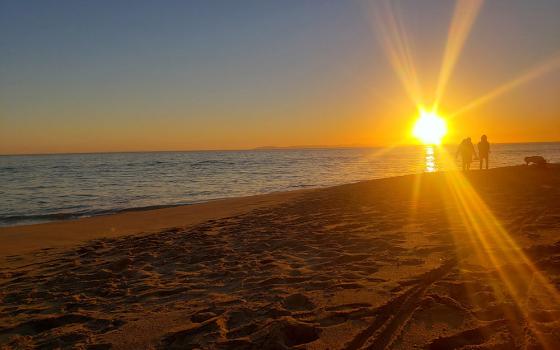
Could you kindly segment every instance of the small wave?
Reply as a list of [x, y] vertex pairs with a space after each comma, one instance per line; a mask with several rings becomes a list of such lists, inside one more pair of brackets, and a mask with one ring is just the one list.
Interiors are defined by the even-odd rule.
[[61, 169], [63, 170], [72, 168], [73, 167], [69, 165], [65, 165], [64, 164], [60, 165], [55, 165], [50, 168], [53, 169]]
[[86, 216], [87, 215], [82, 214], [72, 213], [56, 213], [54, 214], [30, 215], [16, 215], [10, 216], [0, 217], [0, 226], [14, 226], [19, 225], [39, 223], [55, 221], [75, 219]]
[[290, 187], [295, 188], [303, 188], [318, 187], [317, 185], [311, 184], [293, 184], [295, 185], [291, 185]]
[[163, 161], [149, 161], [145, 162], [133, 161], [135, 162], [131, 162], [124, 164], [127, 167], [140, 167], [147, 166], [149, 167], [154, 166], [158, 166], [163, 164], [167, 164], [169, 162]]
[[0, 172], [15, 172], [19, 171], [20, 168], [12, 167], [0, 167]]
[[205, 166], [222, 165], [233, 165], [237, 164], [235, 162], [219, 160], [202, 160], [204, 161], [199, 161], [192, 164], [191, 163], [191, 167], [201, 167]]
[[84, 211], [65, 213], [59, 213], [35, 215], [20, 215], [0, 216], [0, 227], [4, 226], [14, 226], [52, 222], [57, 221], [61, 221], [77, 219], [88, 217], [107, 215], [120, 213], [159, 209], [168, 208], [198, 203], [203, 201], [193, 201], [191, 202], [186, 202], [171, 204], [146, 206], [127, 208], [120, 208], [100, 210]]

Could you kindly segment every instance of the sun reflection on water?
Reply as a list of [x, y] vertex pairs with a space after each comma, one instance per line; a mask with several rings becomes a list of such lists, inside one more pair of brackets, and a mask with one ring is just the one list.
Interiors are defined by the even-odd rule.
[[435, 153], [434, 146], [432, 145], [427, 145], [425, 148], [425, 172], [433, 172], [437, 171], [437, 167]]

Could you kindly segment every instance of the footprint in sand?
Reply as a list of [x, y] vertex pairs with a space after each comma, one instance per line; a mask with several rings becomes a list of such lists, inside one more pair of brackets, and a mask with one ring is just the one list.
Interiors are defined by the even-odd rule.
[[284, 307], [289, 310], [311, 310], [315, 308], [315, 304], [305, 295], [300, 293], [296, 293], [289, 296], [284, 299], [283, 304]]

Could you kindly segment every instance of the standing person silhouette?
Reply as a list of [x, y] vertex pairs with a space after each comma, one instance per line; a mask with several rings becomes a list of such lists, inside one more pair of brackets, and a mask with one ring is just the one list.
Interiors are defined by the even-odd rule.
[[486, 160], [485, 167], [487, 170], [489, 166], [488, 162], [490, 150], [490, 145], [488, 141], [487, 142], [487, 137], [486, 135], [482, 135], [480, 141], [477, 146], [479, 155], [480, 165], [480, 169], [482, 169], [484, 160]]
[[464, 171], [469, 170], [473, 159], [473, 156], [476, 157], [476, 152], [473, 145], [470, 137], [464, 139], [459, 146], [457, 151], [456, 156], [461, 155], [462, 161], [462, 168]]

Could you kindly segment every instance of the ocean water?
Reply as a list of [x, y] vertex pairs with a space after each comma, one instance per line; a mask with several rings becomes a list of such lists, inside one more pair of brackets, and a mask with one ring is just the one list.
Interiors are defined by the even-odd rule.
[[[435, 147], [417, 146], [409, 146], [389, 149], [377, 148], [251, 150], [245, 151], [203, 151], [181, 152], [124, 153], [0, 156], [0, 226], [6, 226], [35, 223], [112, 213], [124, 210], [195, 203], [220, 198], [241, 196], [314, 187], [321, 187], [364, 180], [429, 171], [448, 170], [456, 167], [455, 162], [444, 161], [444, 150]], [[490, 162], [491, 167], [522, 164], [526, 155], [541, 155], [552, 162], [560, 162], [560, 143], [530, 143], [526, 144], [493, 144]], [[446, 147], [447, 151], [454, 153], [456, 147]], [[479, 164], [473, 163], [474, 169]]]

